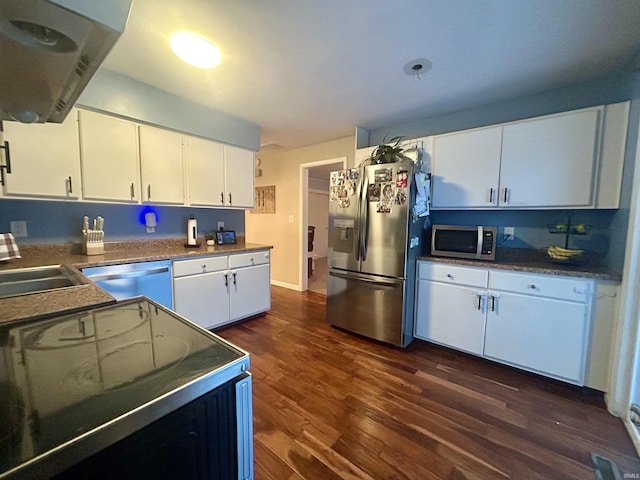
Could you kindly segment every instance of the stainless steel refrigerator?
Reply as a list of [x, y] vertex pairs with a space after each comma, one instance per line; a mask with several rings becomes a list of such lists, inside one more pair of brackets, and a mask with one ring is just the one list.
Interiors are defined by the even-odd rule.
[[415, 217], [412, 211], [416, 196], [414, 173], [417, 167], [411, 159], [394, 163], [369, 165], [354, 169], [332, 172], [330, 177], [329, 238], [328, 261], [329, 267], [326, 320], [331, 324], [367, 337], [404, 347], [413, 340], [413, 310], [416, 255], [420, 253], [420, 248], [423, 219]]

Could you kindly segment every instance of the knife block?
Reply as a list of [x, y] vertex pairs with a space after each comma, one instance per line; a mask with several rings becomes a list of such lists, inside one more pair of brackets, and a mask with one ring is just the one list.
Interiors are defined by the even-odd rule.
[[83, 232], [82, 250], [84, 254], [89, 255], [97, 255], [104, 254], [104, 230], [87, 230]]

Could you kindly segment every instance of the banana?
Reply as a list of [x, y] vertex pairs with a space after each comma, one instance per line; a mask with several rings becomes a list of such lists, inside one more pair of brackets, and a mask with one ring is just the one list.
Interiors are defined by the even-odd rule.
[[552, 245], [547, 250], [548, 255], [552, 258], [559, 260], [565, 260], [574, 259], [580, 257], [584, 252], [584, 250], [572, 249], [568, 249]]

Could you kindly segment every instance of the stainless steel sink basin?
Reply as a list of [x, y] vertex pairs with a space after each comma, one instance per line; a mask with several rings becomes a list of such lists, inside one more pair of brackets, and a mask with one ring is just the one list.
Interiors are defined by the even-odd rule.
[[39, 293], [57, 289], [82, 286], [89, 283], [79, 275], [62, 265], [51, 266], [0, 271], [0, 298], [29, 294], [34, 293]]

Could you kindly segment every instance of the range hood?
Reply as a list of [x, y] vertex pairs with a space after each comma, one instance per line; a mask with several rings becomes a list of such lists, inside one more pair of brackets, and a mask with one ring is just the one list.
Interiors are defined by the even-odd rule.
[[62, 122], [97, 69], [124, 30], [131, 6], [132, 0], [1, 0], [0, 23], [0, 120], [15, 120], [29, 123]]

